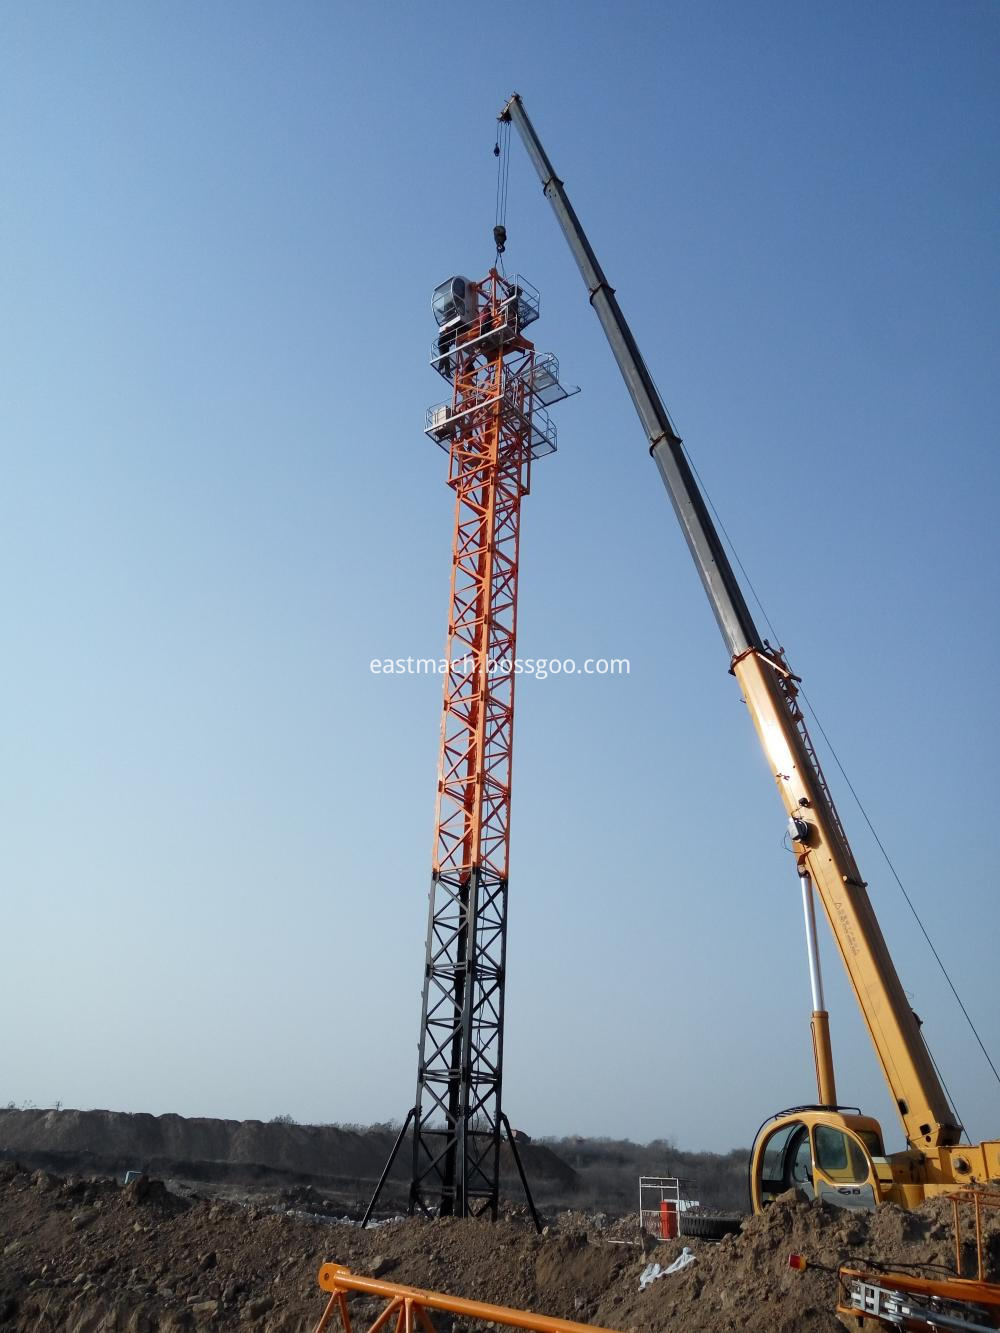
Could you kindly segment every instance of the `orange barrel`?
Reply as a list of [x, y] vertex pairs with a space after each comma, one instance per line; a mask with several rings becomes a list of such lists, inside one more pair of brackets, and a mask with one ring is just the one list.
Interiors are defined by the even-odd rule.
[[661, 1239], [667, 1240], [676, 1238], [678, 1234], [678, 1221], [676, 1204], [661, 1199], [660, 1206], [660, 1219]]

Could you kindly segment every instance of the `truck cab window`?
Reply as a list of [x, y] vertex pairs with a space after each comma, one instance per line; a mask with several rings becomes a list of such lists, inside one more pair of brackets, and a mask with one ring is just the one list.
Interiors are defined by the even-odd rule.
[[812, 1196], [812, 1154], [807, 1125], [801, 1122], [792, 1122], [775, 1130], [766, 1143], [763, 1150], [760, 1187], [762, 1203], [768, 1203], [789, 1189], [798, 1188]]
[[839, 1182], [862, 1183], [868, 1179], [869, 1169], [864, 1153], [852, 1137], [840, 1129], [826, 1125], [816, 1125], [814, 1132], [817, 1167], [832, 1180]]

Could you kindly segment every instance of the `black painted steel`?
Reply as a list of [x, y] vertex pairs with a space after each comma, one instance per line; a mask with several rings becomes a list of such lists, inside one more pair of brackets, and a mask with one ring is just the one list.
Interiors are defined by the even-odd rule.
[[[408, 1206], [409, 1214], [497, 1217], [500, 1185], [504, 994], [508, 883], [477, 868], [463, 877], [435, 874], [430, 887], [416, 1098], [364, 1217], [368, 1222], [408, 1128], [413, 1122], [411, 1177]], [[515, 1146], [514, 1157], [534, 1217], [530, 1190]]]
[[507, 911], [507, 882], [476, 868], [466, 876], [457, 877], [441, 873], [432, 877], [425, 963], [409, 1211], [464, 1216], [498, 1216], [502, 1073], [503, 1000]]
[[540, 1234], [542, 1230], [542, 1224], [534, 1204], [530, 1188], [517, 1145], [516, 1136], [505, 1113], [501, 1112], [501, 1120], [506, 1133], [510, 1147], [536, 1230]]
[[411, 1108], [408, 1112], [391, 1151], [361, 1223], [362, 1228], [367, 1227], [393, 1164], [401, 1146], [410, 1124], [416, 1114], [416, 1108]]

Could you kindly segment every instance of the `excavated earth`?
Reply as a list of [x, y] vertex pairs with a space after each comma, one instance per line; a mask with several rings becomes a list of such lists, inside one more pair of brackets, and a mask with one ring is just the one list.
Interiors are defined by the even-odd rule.
[[[105, 1110], [21, 1110], [10, 1107], [0, 1110], [0, 1156], [64, 1174], [73, 1171], [117, 1176], [135, 1168], [149, 1175], [202, 1187], [209, 1193], [240, 1196], [297, 1185], [311, 1185], [336, 1198], [342, 1212], [352, 1214], [365, 1205], [388, 1158], [396, 1136], [394, 1129], [305, 1125], [288, 1122], [236, 1121], [175, 1115], [129, 1114]], [[526, 1169], [545, 1199], [568, 1201], [577, 1189], [576, 1172], [545, 1145], [528, 1143], [520, 1149]], [[405, 1150], [397, 1158], [383, 1197], [391, 1208], [407, 1198], [409, 1157]], [[505, 1144], [501, 1164], [505, 1179], [516, 1185], [516, 1168]]]
[[[313, 1329], [325, 1303], [315, 1280], [320, 1263], [335, 1260], [361, 1273], [620, 1330], [749, 1333], [837, 1330], [835, 1276], [817, 1267], [797, 1275], [786, 1264], [791, 1250], [831, 1267], [850, 1257], [887, 1263], [952, 1264], [950, 1206], [941, 1200], [909, 1214], [887, 1205], [874, 1214], [851, 1215], [788, 1196], [721, 1243], [689, 1241], [697, 1262], [639, 1292], [639, 1275], [650, 1261], [665, 1266], [679, 1254], [682, 1242], [638, 1245], [633, 1222], [563, 1213], [539, 1236], [516, 1207], [500, 1223], [398, 1220], [367, 1230], [323, 1215], [324, 1199], [311, 1187], [249, 1204], [178, 1193], [145, 1176], [124, 1186], [108, 1178], [65, 1177], [0, 1161], [0, 1329], [72, 1333], [146, 1333], [214, 1328], [279, 1333]], [[367, 1328], [382, 1306], [364, 1297], [352, 1298], [355, 1327]], [[484, 1327], [437, 1315], [436, 1327], [444, 1333]], [[992, 1261], [1000, 1260], [1000, 1234], [989, 1235]]]

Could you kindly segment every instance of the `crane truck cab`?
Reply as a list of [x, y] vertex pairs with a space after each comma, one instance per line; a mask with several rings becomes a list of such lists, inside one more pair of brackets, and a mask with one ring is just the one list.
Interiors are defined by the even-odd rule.
[[751, 1157], [751, 1194], [754, 1211], [759, 1212], [787, 1190], [797, 1188], [811, 1198], [851, 1210], [872, 1210], [881, 1201], [896, 1197], [894, 1170], [885, 1155], [879, 1122], [854, 1110], [834, 1110], [818, 1107], [801, 1107], [782, 1112], [765, 1123], [757, 1135]]

